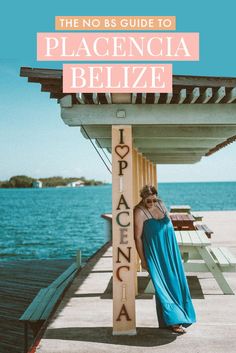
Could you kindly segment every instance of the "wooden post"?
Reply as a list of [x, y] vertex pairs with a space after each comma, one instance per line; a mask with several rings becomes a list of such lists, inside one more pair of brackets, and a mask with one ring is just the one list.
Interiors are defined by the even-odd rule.
[[[138, 186], [138, 155], [137, 150], [133, 148], [133, 205], [136, 205], [138, 202], [138, 192], [137, 194]], [[139, 263], [139, 256], [137, 251], [135, 247], [135, 260], [136, 264], [135, 279], [135, 295], [139, 294], [138, 293], [138, 279], [137, 274]]]
[[141, 153], [139, 153], [139, 191], [143, 185], [143, 158]]
[[[137, 159], [138, 163], [137, 167], [138, 173], [137, 193], [137, 204], [140, 200], [140, 196], [139, 194], [141, 187], [142, 189], [143, 183], [143, 158], [141, 153], [138, 153], [138, 157]], [[141, 272], [141, 263], [140, 258], [137, 252], [137, 271]], [[138, 283], [136, 289], [136, 294], [138, 294]]]
[[149, 167], [149, 161], [150, 160], [146, 159], [146, 169], [145, 167], [146, 176], [147, 184], [149, 184], [149, 175], [148, 171]]
[[149, 180], [148, 167], [148, 163], [149, 163], [148, 159], [145, 158], [145, 168], [146, 180], [146, 184], [149, 184]]
[[154, 185], [153, 180], [154, 179], [153, 176], [153, 164], [154, 163], [150, 162], [150, 167], [149, 165], [150, 169], [149, 167], [150, 175], [150, 182], [153, 186]]
[[78, 268], [80, 268], [82, 263], [82, 253], [80, 249], [77, 250], [76, 259], [76, 263]]
[[143, 185], [146, 185], [147, 184], [147, 180], [146, 167], [146, 159], [147, 158], [143, 157]]
[[153, 169], [154, 173], [153, 171], [154, 180], [154, 184], [158, 190], [158, 188], [157, 173], [156, 164], [153, 165]]
[[132, 126], [128, 125], [112, 125], [112, 213], [113, 217], [112, 226], [112, 232], [113, 236], [112, 240], [113, 254], [113, 335], [136, 335], [135, 296], [136, 253], [136, 249], [133, 234], [133, 199], [134, 201], [132, 181], [133, 183], [133, 163], [132, 140]]
[[148, 180], [148, 184], [151, 184], [151, 172], [150, 174], [151, 163], [149, 159], [147, 162], [147, 172]]
[[137, 152], [133, 147], [133, 204], [136, 204], [137, 202], [137, 192], [138, 176], [137, 159]]

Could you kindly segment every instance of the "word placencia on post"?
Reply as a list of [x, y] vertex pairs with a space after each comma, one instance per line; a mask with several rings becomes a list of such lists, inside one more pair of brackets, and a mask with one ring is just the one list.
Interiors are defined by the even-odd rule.
[[113, 251], [113, 334], [117, 334], [122, 330], [134, 333], [136, 324], [135, 309], [135, 286], [133, 281], [135, 270], [135, 247], [133, 235], [133, 210], [131, 206], [133, 198], [132, 189], [130, 186], [130, 181], [132, 177], [132, 130], [131, 126], [116, 126], [112, 125], [112, 145], [113, 161], [112, 168], [113, 200], [112, 205], [114, 221], [112, 223], [113, 242], [112, 240]]

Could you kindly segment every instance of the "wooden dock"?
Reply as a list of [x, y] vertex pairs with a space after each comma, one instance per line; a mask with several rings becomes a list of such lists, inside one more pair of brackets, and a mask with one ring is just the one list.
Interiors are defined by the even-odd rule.
[[[227, 345], [227, 353], [234, 353], [236, 344], [235, 332], [236, 326], [236, 295], [223, 295], [214, 278], [207, 273], [187, 273], [187, 278], [197, 317], [197, 322], [188, 328], [186, 335], [176, 337], [170, 332], [158, 328], [154, 295], [144, 293], [144, 289], [148, 283], [147, 272], [142, 272], [138, 274], [139, 293], [136, 297], [136, 313], [137, 335], [133, 336], [112, 336], [112, 249], [110, 241], [91, 257], [75, 278], [59, 305], [42, 331], [42, 338], [38, 340], [32, 352], [39, 353], [86, 353], [91, 352], [108, 353], [112, 352], [121, 353], [125, 352], [134, 353], [152, 353], [156, 352], [167, 353], [171, 352], [188, 353], [190, 348], [195, 348], [194, 352], [209, 353], [209, 352], [220, 353], [224, 352]], [[45, 286], [69, 265], [69, 262], [58, 261], [35, 261], [29, 266], [25, 266], [20, 269], [20, 263], [0, 263], [1, 307], [1, 323], [3, 327], [0, 332], [0, 353], [22, 353], [23, 341], [23, 328], [17, 325], [17, 318], [32, 299], [40, 287]], [[236, 211], [222, 211], [209, 212], [202, 212], [205, 222], [213, 229], [215, 235], [212, 241], [215, 245], [228, 245], [236, 256], [236, 240], [235, 235]], [[226, 273], [227, 280], [236, 294], [236, 273]], [[3, 297], [8, 282], [16, 288]], [[8, 265], [9, 269], [1, 270]], [[23, 278], [25, 285], [21, 284]]]
[[[97, 252], [95, 256], [89, 260], [77, 275], [71, 285], [66, 292], [64, 297], [46, 326], [41, 338], [32, 352], [39, 353], [88, 353], [92, 352], [107, 353], [113, 352], [120, 353], [126, 352], [133, 353], [152, 353], [156, 352], [167, 353], [173, 352], [188, 353], [190, 348], [196, 352], [207, 353], [211, 352], [218, 353], [224, 352], [227, 345], [227, 353], [234, 353], [236, 344], [235, 332], [236, 326], [236, 295], [224, 295], [213, 277], [206, 273], [187, 273], [187, 278], [197, 317], [197, 322], [189, 327], [186, 334], [178, 337], [167, 330], [159, 329], [156, 312], [154, 295], [146, 294], [143, 290], [148, 282], [147, 272], [142, 272], [138, 274], [139, 293], [136, 297], [136, 317], [137, 335], [131, 336], [112, 336], [112, 246], [108, 244]], [[212, 241], [216, 244], [221, 244], [229, 245], [232, 251], [236, 254], [235, 224], [236, 220], [236, 211], [223, 212], [202, 212], [206, 222], [213, 229], [215, 236]], [[227, 279], [236, 294], [236, 273], [226, 273]]]
[[[23, 324], [17, 320], [33, 299], [34, 297], [41, 288], [47, 286], [71, 264], [74, 260], [19, 260], [21, 261], [7, 262], [0, 262], [0, 353], [23, 353], [24, 339]], [[29, 343], [32, 342], [32, 334], [29, 330]]]

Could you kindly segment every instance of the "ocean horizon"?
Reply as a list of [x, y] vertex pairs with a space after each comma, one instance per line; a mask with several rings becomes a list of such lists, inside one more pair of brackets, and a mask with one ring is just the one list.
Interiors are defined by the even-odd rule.
[[[82, 260], [85, 261], [105, 243], [105, 220], [100, 216], [104, 213], [111, 213], [112, 207], [112, 188], [110, 184], [95, 186], [88, 186], [73, 188], [64, 187], [60, 188], [49, 188], [35, 189], [31, 188], [11, 189], [0, 189], [0, 261], [9, 261], [33, 259], [67, 259], [74, 258], [78, 249], [82, 250]], [[236, 210], [236, 182], [232, 181], [223, 182], [167, 182], [158, 184], [158, 192], [168, 208], [172, 205], [181, 204], [187, 204], [191, 206], [192, 211], [219, 211]]]

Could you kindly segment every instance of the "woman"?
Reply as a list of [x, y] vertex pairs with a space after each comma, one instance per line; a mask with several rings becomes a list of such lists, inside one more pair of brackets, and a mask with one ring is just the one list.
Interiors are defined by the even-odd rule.
[[152, 280], [155, 290], [155, 295], [157, 315], [160, 328], [167, 328], [172, 330], [173, 332], [182, 334], [187, 332], [184, 328], [189, 326], [196, 321], [196, 317], [186, 277], [184, 271], [181, 255], [177, 242], [173, 226], [166, 208], [162, 201], [158, 196], [155, 186], [146, 185], [140, 190], [140, 195], [142, 199], [134, 208], [134, 227], [135, 243], [141, 262], [142, 267], [148, 271]]

